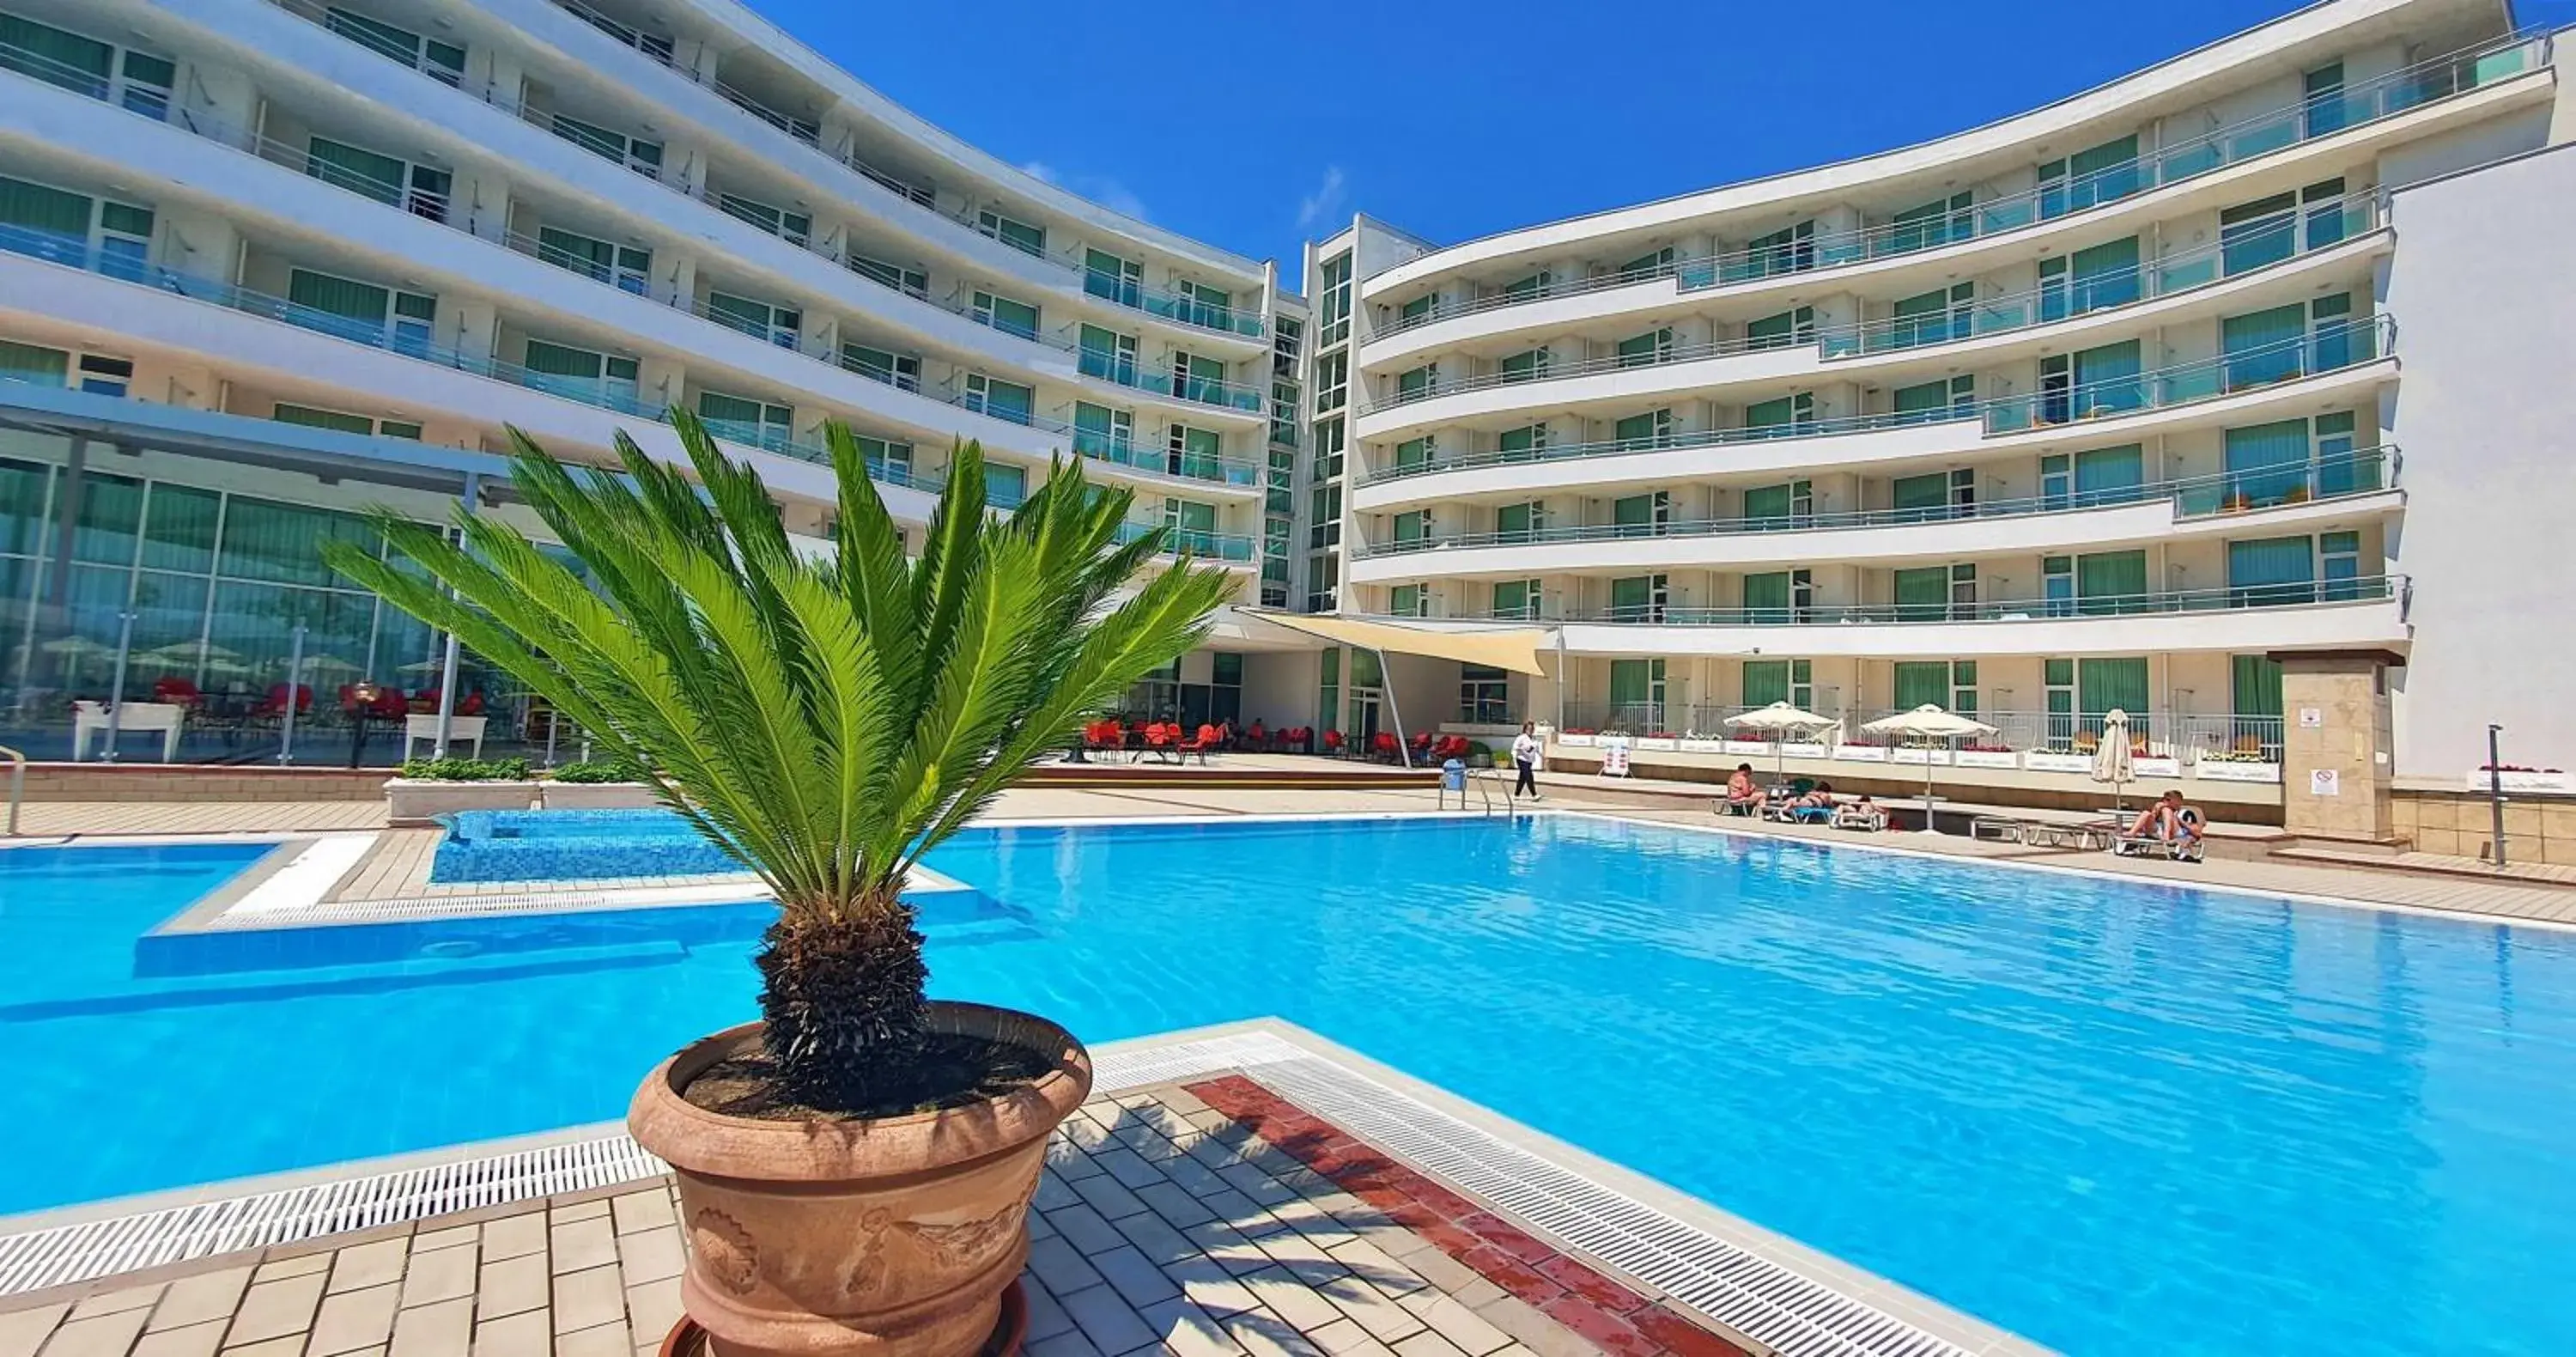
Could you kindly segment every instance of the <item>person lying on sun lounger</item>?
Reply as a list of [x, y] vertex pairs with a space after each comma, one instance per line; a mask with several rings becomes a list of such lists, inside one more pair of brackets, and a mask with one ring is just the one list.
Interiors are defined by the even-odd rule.
[[1830, 782], [1819, 782], [1812, 790], [1792, 802], [1789, 813], [1790, 819], [1802, 823], [1823, 823], [1832, 820], [1837, 801]]

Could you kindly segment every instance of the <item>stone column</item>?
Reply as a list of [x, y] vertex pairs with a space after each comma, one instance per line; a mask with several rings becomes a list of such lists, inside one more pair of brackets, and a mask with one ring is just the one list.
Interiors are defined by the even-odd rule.
[[2280, 652], [2269, 656], [2282, 666], [2284, 730], [2282, 770], [2286, 829], [2293, 834], [2385, 843], [2394, 837], [2391, 786], [2393, 776], [2391, 712], [2384, 669], [2404, 661], [2389, 651]]

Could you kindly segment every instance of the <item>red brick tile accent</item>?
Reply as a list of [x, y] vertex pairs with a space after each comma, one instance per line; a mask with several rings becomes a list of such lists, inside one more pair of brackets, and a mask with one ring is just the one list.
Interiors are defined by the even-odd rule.
[[1294, 1157], [1510, 1293], [1546, 1313], [1612, 1357], [1750, 1357], [1744, 1349], [1691, 1320], [1668, 1303], [1656, 1303], [1478, 1203], [1396, 1161], [1245, 1077], [1230, 1075], [1187, 1086], [1203, 1102]]

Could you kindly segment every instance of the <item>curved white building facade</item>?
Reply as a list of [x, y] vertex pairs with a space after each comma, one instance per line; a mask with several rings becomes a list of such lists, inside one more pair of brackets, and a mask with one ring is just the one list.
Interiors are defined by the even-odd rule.
[[[2405, 264], [2405, 190], [2568, 139], [2569, 119], [2549, 36], [2516, 32], [2491, 0], [2335, 0], [2040, 111], [1899, 152], [1439, 248], [1360, 219], [1309, 258], [1318, 332], [1313, 507], [1338, 525], [1308, 544], [1312, 598], [1432, 628], [1537, 625], [1565, 658], [1541, 680], [1399, 663], [1403, 706], [1472, 721], [1538, 719], [1573, 734], [1618, 730], [1670, 765], [1734, 765], [1726, 717], [1783, 699], [1857, 725], [1926, 702], [1977, 715], [2002, 731], [1967, 761], [2001, 792], [2048, 786], [2026, 774], [2071, 769], [2112, 708], [2132, 714], [2156, 773], [2206, 778], [2206, 797], [2272, 806], [2317, 655], [2402, 678], [2416, 635], [2405, 528], [2420, 464], [2400, 448], [2411, 333], [2387, 296]], [[1853, 747], [1860, 763], [1919, 752]]]
[[[1241, 575], [1244, 601], [1286, 601], [1297, 387], [1277, 356], [1303, 310], [1270, 267], [1109, 212], [966, 146], [887, 101], [736, 3], [489, 4], [470, 0], [9, 0], [0, 6], [0, 378], [0, 514], [0, 693], [22, 742], [51, 753], [81, 697], [191, 695], [191, 756], [248, 758], [272, 748], [288, 661], [324, 694], [357, 677], [420, 695], [444, 683], [438, 640], [336, 583], [309, 550], [370, 503], [444, 519], [457, 501], [514, 513], [495, 458], [513, 425], [562, 455], [605, 460], [618, 431], [676, 457], [666, 411], [691, 409], [768, 479], [792, 532], [822, 534], [833, 502], [821, 426], [848, 422], [901, 521], [923, 521], [956, 438], [981, 441], [1002, 500], [1026, 493], [1061, 456], [1137, 493], [1137, 521]], [[1222, 717], [1238, 706], [1245, 659], [1198, 654], [1157, 699]]]

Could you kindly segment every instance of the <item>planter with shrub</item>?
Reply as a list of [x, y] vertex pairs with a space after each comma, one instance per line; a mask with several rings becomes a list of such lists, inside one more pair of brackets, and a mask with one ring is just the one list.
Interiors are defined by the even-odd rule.
[[598, 759], [557, 766], [542, 786], [542, 801], [545, 809], [627, 809], [648, 808], [659, 804], [655, 789], [636, 765], [621, 759]]
[[437, 816], [468, 810], [523, 810], [532, 807], [538, 791], [525, 758], [512, 757], [492, 760], [459, 758], [407, 761], [386, 785], [389, 823], [400, 828], [433, 824]]

